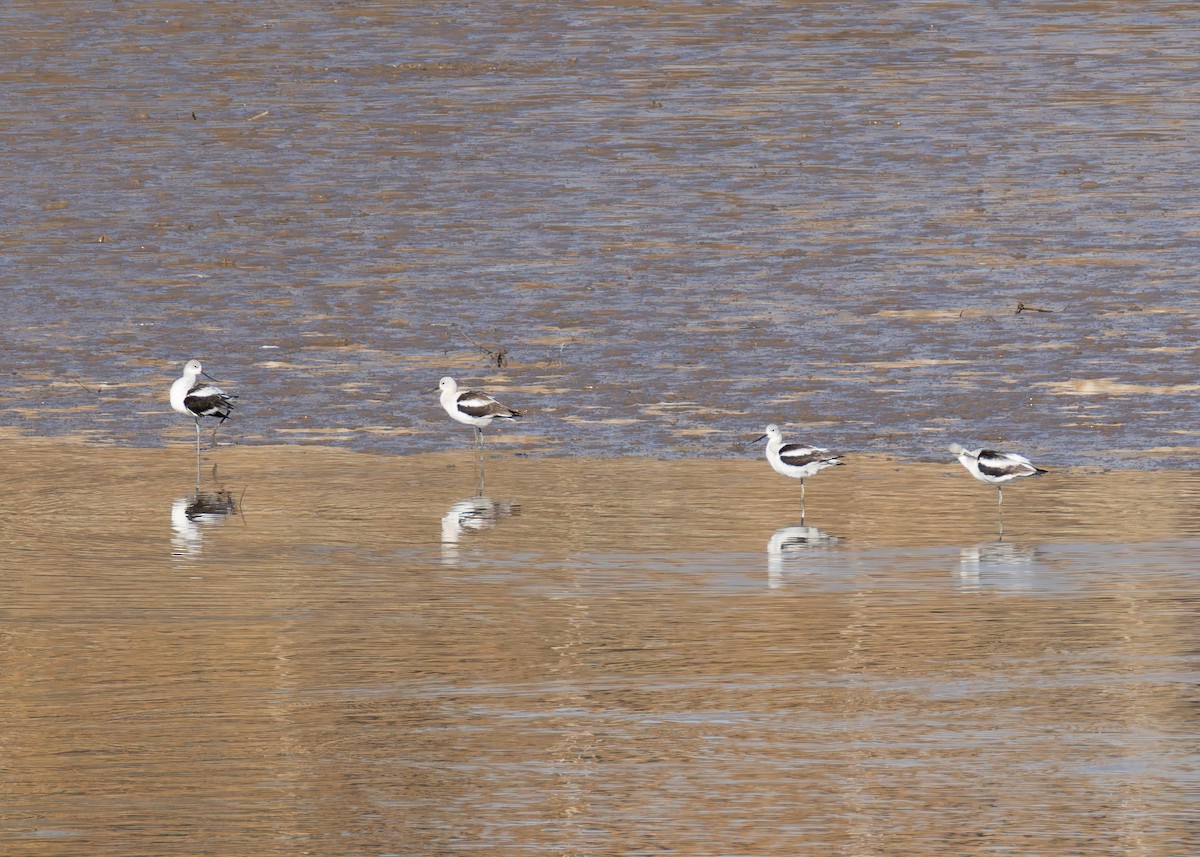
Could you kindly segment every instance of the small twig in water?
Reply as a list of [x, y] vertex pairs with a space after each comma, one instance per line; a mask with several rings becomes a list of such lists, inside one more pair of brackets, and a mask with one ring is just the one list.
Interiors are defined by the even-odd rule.
[[103, 388], [99, 388], [93, 391], [79, 380], [80, 379], [71, 376], [71, 381], [79, 386], [86, 391], [95, 395], [99, 395], [103, 390]]
[[1054, 312], [1054, 310], [1043, 308], [1035, 307], [1027, 305], [1022, 302], [1018, 302], [1016, 307], [1015, 314], [1019, 314], [1026, 311], [1031, 312], [1050, 313]]
[[558, 353], [558, 361], [560, 366], [565, 366], [564, 352], [566, 345], [573, 343], [575, 341], [573, 338], [559, 344], [557, 349]]
[[508, 363], [507, 348], [499, 346], [499, 350], [494, 351], [478, 343], [468, 334], [464, 331], [459, 332], [475, 347], [489, 356], [489, 361], [494, 363], [498, 368], [502, 368]]

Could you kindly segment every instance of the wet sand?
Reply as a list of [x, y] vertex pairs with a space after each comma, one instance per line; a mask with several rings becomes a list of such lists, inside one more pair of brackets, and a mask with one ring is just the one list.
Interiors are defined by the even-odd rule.
[[1200, 768], [1193, 740], [1199, 483], [1191, 472], [1057, 472], [1009, 488], [1003, 541], [996, 540], [994, 493], [953, 464], [902, 463], [863, 455], [809, 482], [807, 530], [798, 530], [797, 488], [757, 458], [698, 461], [526, 458], [493, 452], [481, 502], [469, 449], [400, 458], [317, 447], [224, 447], [204, 452], [204, 491], [238, 504], [191, 510], [195, 460], [187, 444], [149, 451], [7, 437], [0, 450], [7, 489], [0, 517], [6, 775], [0, 837], [5, 854], [295, 854], [900, 853], [1183, 854], [1197, 847], [1194, 795]]
[[[536, 541], [537, 551], [557, 557], [590, 550], [688, 553], [717, 548], [727, 552], [759, 553], [766, 531], [800, 521], [799, 483], [774, 474], [761, 457], [761, 446], [745, 448], [742, 458], [688, 461], [635, 458], [539, 458], [487, 450], [483, 493], [499, 502], [513, 502], [526, 510], [489, 535], [489, 540]], [[356, 527], [363, 526], [362, 545], [384, 542], [425, 548], [440, 541], [439, 522], [448, 506], [479, 493], [478, 468], [466, 442], [444, 453], [399, 457], [374, 455], [318, 446], [208, 446], [207, 433], [201, 466], [204, 492], [225, 491], [240, 504], [246, 531], [289, 544], [301, 530], [313, 541], [357, 537]], [[872, 455], [846, 455], [847, 467], [827, 470], [807, 481], [807, 523], [828, 527], [857, 548], [949, 546], [995, 534], [998, 520], [995, 488], [973, 480], [957, 463], [900, 462]], [[1128, 471], [1075, 468], [1008, 484], [1002, 519], [1007, 535], [1040, 541], [1141, 542], [1190, 537], [1200, 533], [1200, 483], [1194, 471]], [[6, 473], [10, 474], [10, 515], [23, 518], [27, 509], [60, 508], [66, 526], [78, 509], [78, 525], [91, 530], [102, 516], [114, 514], [138, 530], [159, 517], [175, 498], [194, 494], [195, 458], [189, 443], [151, 450], [88, 446], [69, 441], [9, 437], [5, 442]], [[117, 498], [132, 505], [116, 510]]]

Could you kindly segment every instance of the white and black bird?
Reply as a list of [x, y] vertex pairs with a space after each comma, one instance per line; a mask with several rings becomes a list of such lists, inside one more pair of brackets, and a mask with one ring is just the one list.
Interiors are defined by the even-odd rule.
[[482, 448], [483, 442], [482, 429], [488, 426], [494, 419], [511, 420], [522, 416], [522, 412], [507, 407], [486, 393], [470, 390], [460, 390], [454, 378], [447, 376], [441, 378], [439, 383], [440, 403], [449, 416], [457, 422], [473, 426], [475, 430], [475, 446]]
[[233, 406], [232, 401], [238, 396], [229, 394], [213, 384], [198, 381], [200, 376], [214, 380], [204, 372], [200, 362], [192, 358], [185, 364], [182, 376], [173, 383], [170, 390], [170, 404], [174, 411], [191, 417], [195, 420], [196, 430], [197, 454], [200, 448], [200, 417], [210, 416], [220, 420], [214, 428], [214, 437], [217, 428], [229, 417]]
[[772, 468], [779, 474], [800, 480], [801, 488], [801, 507], [802, 521], [804, 513], [805, 480], [826, 468], [844, 464], [840, 455], [831, 454], [827, 448], [812, 447], [797, 443], [785, 444], [781, 431], [777, 425], [771, 424], [766, 427], [765, 434], [756, 439], [752, 444], [767, 439], [766, 457]]
[[958, 460], [971, 475], [980, 481], [998, 486], [998, 506], [1002, 506], [1003, 499], [1002, 492], [1003, 483], [1019, 478], [1035, 476], [1048, 472], [1033, 465], [1029, 459], [1021, 455], [986, 449], [967, 450], [958, 443], [950, 444], [949, 450], [957, 456]]

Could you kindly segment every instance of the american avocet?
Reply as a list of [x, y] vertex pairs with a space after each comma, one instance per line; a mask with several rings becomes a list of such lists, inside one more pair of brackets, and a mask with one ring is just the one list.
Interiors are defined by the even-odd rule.
[[480, 391], [460, 390], [453, 378], [447, 376], [440, 379], [439, 385], [440, 395], [440, 403], [450, 417], [458, 422], [473, 426], [475, 430], [475, 446], [482, 448], [483, 442], [482, 429], [488, 426], [496, 418], [508, 420], [522, 416], [521, 412], [511, 409], [500, 403], [491, 396]]
[[200, 362], [193, 359], [185, 364], [182, 376], [173, 383], [170, 390], [170, 405], [177, 412], [194, 418], [196, 427], [197, 456], [200, 450], [200, 417], [207, 416], [219, 418], [220, 422], [213, 428], [214, 442], [216, 430], [229, 417], [236, 395], [230, 395], [218, 387], [197, 380], [201, 375], [212, 380], [202, 369]]
[[1002, 508], [1002, 483], [1023, 477], [1035, 476], [1048, 472], [1033, 465], [1028, 458], [1018, 454], [1001, 452], [987, 449], [968, 450], [955, 442], [948, 447], [966, 470], [978, 480], [998, 486], [998, 506]]
[[785, 444], [779, 427], [773, 423], [766, 427], [766, 433], [751, 443], [755, 443], [769, 438], [766, 448], [766, 456], [772, 468], [781, 475], [800, 479], [801, 489], [801, 521], [804, 517], [805, 479], [828, 467], [845, 464], [839, 455], [830, 455], [828, 449], [795, 444]]

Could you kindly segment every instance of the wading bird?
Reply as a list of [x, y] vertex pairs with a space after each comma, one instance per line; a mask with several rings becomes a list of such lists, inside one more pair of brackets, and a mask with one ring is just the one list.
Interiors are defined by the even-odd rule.
[[483, 443], [482, 429], [490, 425], [493, 419], [511, 420], [522, 416], [522, 412], [514, 410], [500, 403], [490, 395], [479, 391], [459, 390], [456, 381], [448, 376], [439, 379], [440, 403], [449, 416], [457, 422], [473, 426], [475, 430], [475, 446], [482, 449]]
[[199, 361], [192, 359], [185, 364], [182, 376], [173, 383], [170, 390], [170, 402], [172, 409], [181, 414], [190, 416], [195, 420], [197, 456], [200, 450], [200, 418], [206, 416], [211, 416], [220, 420], [213, 430], [213, 443], [217, 429], [229, 417], [233, 406], [232, 401], [238, 396], [229, 394], [215, 385], [198, 381], [199, 375], [214, 380], [204, 372]]
[[773, 469], [779, 474], [800, 480], [801, 488], [801, 522], [804, 518], [805, 479], [828, 467], [845, 464], [839, 455], [829, 453], [829, 449], [807, 446], [800, 444], [785, 444], [779, 427], [773, 423], [766, 427], [765, 434], [750, 443], [756, 443], [768, 438], [766, 449], [766, 457]]
[[959, 444], [955, 443], [950, 445], [949, 449], [968, 472], [977, 479], [983, 482], [996, 485], [998, 492], [998, 508], [1002, 509], [1003, 496], [1002, 491], [1002, 483], [1023, 477], [1035, 476], [1048, 472], [1033, 465], [1028, 458], [1018, 454], [1001, 452], [987, 449], [967, 450]]

